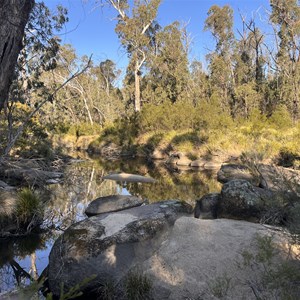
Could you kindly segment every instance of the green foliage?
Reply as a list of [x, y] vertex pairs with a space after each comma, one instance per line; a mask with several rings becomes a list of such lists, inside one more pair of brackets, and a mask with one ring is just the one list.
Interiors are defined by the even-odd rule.
[[67, 131], [67, 134], [70, 134], [74, 136], [78, 137], [86, 135], [93, 135], [98, 134], [102, 131], [102, 127], [101, 125], [96, 123], [92, 124], [91, 124], [87, 122], [81, 122], [79, 123], [70, 125]]
[[278, 129], [283, 130], [291, 128], [293, 126], [293, 122], [290, 114], [285, 106], [278, 106], [280, 107], [276, 108], [269, 119], [270, 125]]
[[[143, 90], [143, 97], [149, 102], [155, 104], [160, 104], [166, 102], [174, 103], [185, 98], [189, 76], [187, 52], [184, 46], [183, 38], [184, 32], [184, 28], [180, 28], [180, 23], [177, 21], [163, 28], [157, 32], [155, 37], [157, 46], [155, 53], [151, 56], [152, 60], [148, 63], [150, 71], [145, 77], [146, 81], [145, 93]], [[154, 98], [152, 95], [152, 91], [154, 91]]]
[[139, 271], [135, 270], [136, 271], [131, 271], [127, 276], [124, 283], [124, 287], [126, 296], [128, 300], [143, 300], [150, 299], [151, 295], [152, 283], [150, 279]]

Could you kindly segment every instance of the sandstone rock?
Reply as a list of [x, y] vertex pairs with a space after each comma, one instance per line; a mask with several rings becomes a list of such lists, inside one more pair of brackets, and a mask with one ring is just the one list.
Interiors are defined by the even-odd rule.
[[195, 208], [194, 215], [195, 218], [206, 219], [216, 219], [217, 217], [218, 209], [218, 205], [220, 197], [220, 194], [216, 193], [212, 193], [210, 194], [204, 195], [201, 199], [197, 200]]
[[107, 196], [98, 198], [92, 201], [88, 206], [85, 211], [85, 213], [89, 216], [91, 216], [103, 213], [119, 211], [123, 210], [142, 205], [142, 204], [146, 202], [141, 198], [135, 196], [127, 195], [110, 195], [112, 196]]
[[49, 257], [49, 288], [55, 295], [59, 295], [61, 283], [64, 283], [64, 287], [65, 291], [89, 278], [96, 277], [88, 282], [84, 289], [90, 293], [98, 289], [106, 283], [108, 279], [118, 282], [122, 281], [129, 271], [136, 266], [140, 266], [142, 262], [149, 258], [161, 243], [161, 239], [166, 231], [182, 213], [190, 213], [192, 208], [188, 205], [177, 201], [167, 201], [133, 208], [124, 211], [98, 215], [84, 220], [69, 227], [55, 242]]
[[[251, 278], [258, 278], [259, 274], [253, 270], [249, 275], [249, 269], [237, 268], [237, 262], [243, 262], [241, 253], [246, 250], [253, 254], [257, 250], [256, 245], [253, 241], [257, 234], [264, 236], [268, 236], [274, 233], [261, 225], [242, 221], [221, 219], [213, 220], [203, 220], [187, 217], [180, 217], [175, 223], [171, 233], [167, 239], [155, 253], [144, 263], [142, 267], [145, 272], [152, 280], [153, 299], [166, 300], [199, 299], [211, 300], [216, 298], [210, 293], [209, 284], [215, 283], [218, 278], [224, 278], [225, 273], [231, 280], [231, 284], [227, 296], [221, 299], [242, 299], [253, 300], [257, 299], [253, 293], [249, 285], [244, 284]], [[277, 245], [281, 245], [281, 237], [275, 232], [274, 239]], [[277, 256], [276, 261], [281, 260]]]
[[254, 176], [251, 171], [248, 167], [242, 165], [232, 164], [223, 164], [217, 174], [217, 180], [223, 183], [229, 182], [230, 180], [239, 179], [246, 180], [250, 182], [252, 184], [258, 186], [260, 182], [260, 177], [258, 176]]
[[153, 178], [139, 175], [124, 173], [119, 173], [117, 174], [110, 174], [103, 177], [103, 179], [106, 179], [118, 181], [134, 182], [153, 183], [156, 181]]

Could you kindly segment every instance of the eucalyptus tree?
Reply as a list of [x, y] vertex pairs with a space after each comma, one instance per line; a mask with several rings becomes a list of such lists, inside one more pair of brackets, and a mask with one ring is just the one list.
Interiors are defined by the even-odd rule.
[[277, 39], [277, 52], [276, 56], [273, 56], [276, 69], [277, 67], [277, 78], [280, 101], [288, 107], [294, 119], [295, 120], [299, 118], [300, 94], [299, 96], [300, 90], [299, 88], [300, 84], [300, 8], [297, 0], [270, 0], [271, 10], [270, 20], [274, 28]]
[[154, 23], [161, 0], [134, 0], [134, 4], [131, 8], [127, 0], [102, 0], [102, 3], [106, 3], [111, 5], [115, 9], [118, 14], [117, 19], [117, 24], [115, 30], [123, 46], [126, 50], [130, 59], [129, 68], [130, 66], [134, 75], [135, 88], [134, 95], [134, 102], [135, 112], [140, 111], [141, 107], [141, 96], [140, 85], [142, 68], [147, 59], [149, 47], [151, 46], [151, 38], [147, 32], [153, 23]]
[[234, 82], [232, 63], [232, 49], [235, 41], [233, 31], [233, 11], [231, 7], [227, 5], [221, 7], [217, 5], [213, 5], [209, 10], [207, 19], [205, 21], [205, 25], [204, 30], [209, 30], [212, 34], [216, 42], [216, 50], [208, 55], [209, 63], [210, 79], [212, 87], [212, 94], [217, 97], [223, 110], [229, 110], [231, 105]]
[[148, 98], [148, 102], [160, 103], [166, 101], [173, 103], [181, 99], [185, 99], [187, 95], [187, 89], [189, 77], [188, 60], [188, 55], [187, 50], [183, 42], [183, 31], [178, 21], [166, 26], [158, 31], [155, 36], [155, 41], [156, 45], [152, 53], [151, 58], [147, 64], [149, 71], [145, 78], [147, 92], [144, 97]]
[[7, 102], [10, 86], [15, 74], [15, 68], [18, 56], [23, 46], [22, 45], [25, 27], [26, 25], [35, 2], [34, 0], [2, 0], [0, 3], [0, 113]]

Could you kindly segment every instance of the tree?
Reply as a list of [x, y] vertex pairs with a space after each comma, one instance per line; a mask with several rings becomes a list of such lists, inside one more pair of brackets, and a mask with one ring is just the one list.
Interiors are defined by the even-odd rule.
[[217, 97], [221, 99], [220, 105], [224, 111], [229, 110], [231, 105], [234, 84], [234, 80], [232, 64], [232, 48], [234, 44], [233, 23], [233, 10], [227, 5], [221, 7], [214, 5], [209, 9], [207, 18], [205, 21], [205, 25], [204, 30], [210, 30], [216, 41], [216, 51], [208, 55], [209, 62], [210, 78], [212, 89], [211, 93], [217, 95]]
[[282, 104], [285, 104], [289, 109], [294, 119], [295, 120], [299, 118], [300, 94], [299, 86], [300, 84], [300, 8], [297, 0], [271, 0], [270, 4], [271, 4], [272, 11], [270, 16], [270, 20], [277, 35], [279, 39], [277, 46], [278, 51], [276, 56], [273, 56], [277, 73], [278, 89]]
[[262, 50], [264, 37], [260, 30], [256, 27], [254, 19], [252, 19], [248, 22], [245, 17], [241, 16], [243, 24], [243, 30], [239, 31], [240, 39], [236, 44], [234, 55], [234, 72], [235, 82], [232, 109], [232, 114], [234, 117], [241, 116], [245, 118], [249, 117], [250, 113], [254, 108], [258, 109], [261, 105], [263, 111], [265, 111], [265, 105], [262, 100], [263, 98], [263, 85], [265, 82], [263, 68], [265, 61]]
[[131, 11], [127, 0], [102, 0], [108, 3], [119, 13], [117, 18], [118, 22], [115, 30], [119, 37], [122, 44], [126, 50], [131, 61], [130, 66], [131, 66], [134, 74], [135, 84], [135, 93], [134, 106], [137, 113], [141, 108], [141, 94], [140, 90], [141, 72], [143, 66], [147, 58], [148, 49], [151, 44], [151, 39], [147, 33], [150, 27], [153, 23], [156, 17], [158, 8], [160, 4], [161, 0], [135, 0]]
[[[45, 123], [50, 124], [55, 127], [62, 125], [66, 127], [76, 124], [78, 125], [89, 122], [92, 128], [95, 123], [102, 125], [107, 121], [113, 121], [117, 116], [119, 111], [123, 110], [120, 92], [115, 86], [116, 81], [120, 73], [115, 64], [112, 60], [108, 59], [99, 63], [91, 62], [89, 69], [85, 72], [67, 84], [64, 89], [59, 92], [53, 102], [48, 104], [43, 110], [44, 112], [43, 119]], [[48, 88], [62, 83], [72, 74], [73, 70], [80, 68], [86, 64], [87, 60], [85, 56], [79, 58], [72, 46], [67, 44], [60, 47], [60, 54], [57, 60], [57, 67], [53, 70], [43, 73], [43, 78], [46, 83]]]
[[208, 97], [208, 75], [204, 72], [201, 61], [195, 60], [191, 63], [190, 70], [191, 68], [191, 70], [188, 87], [189, 87], [189, 96], [193, 105], [195, 106], [196, 105], [200, 102], [207, 99]]
[[[59, 5], [56, 14], [52, 15], [47, 7], [42, 3], [36, 3], [33, 8], [28, 19], [24, 32], [22, 48], [18, 58], [17, 65], [15, 69], [15, 78], [11, 86], [8, 98], [5, 103], [5, 114], [7, 121], [7, 134], [6, 145], [3, 152], [4, 156], [9, 155], [19, 137], [23, 134], [25, 129], [32, 120], [33, 116], [37, 114], [46, 103], [52, 102], [57, 93], [70, 81], [74, 79], [85, 71], [89, 65], [90, 60], [82, 69], [75, 70], [62, 84], [50, 88], [46, 87], [42, 77], [42, 73], [56, 68], [56, 61], [59, 48], [59, 40], [54, 34], [54, 30], [59, 30], [67, 20], [66, 15], [66, 10]], [[19, 102], [27, 108], [23, 111], [23, 115], [15, 116], [16, 106]]]
[[145, 77], [147, 85], [148, 91], [147, 95], [149, 102], [154, 102], [158, 103], [166, 101], [173, 103], [186, 97], [187, 91], [187, 87], [189, 76], [187, 51], [183, 43], [183, 32], [179, 22], [175, 22], [158, 31], [155, 36], [156, 46], [147, 64], [149, 72]]
[[15, 74], [15, 68], [18, 56], [23, 46], [22, 43], [24, 34], [24, 30], [34, 5], [34, 0], [2, 0], [0, 3], [0, 112], [4, 107], [8, 100], [9, 89]]

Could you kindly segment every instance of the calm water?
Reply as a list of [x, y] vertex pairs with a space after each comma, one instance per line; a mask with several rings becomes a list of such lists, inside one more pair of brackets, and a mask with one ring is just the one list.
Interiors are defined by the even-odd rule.
[[[48, 193], [49, 201], [46, 209], [44, 227], [47, 233], [40, 235], [33, 235], [29, 237], [16, 239], [0, 239], [0, 293], [14, 289], [19, 285], [26, 285], [29, 281], [22, 270], [29, 273], [33, 278], [37, 278], [48, 264], [48, 256], [55, 239], [67, 228], [72, 224], [85, 218], [84, 210], [90, 202], [98, 197], [116, 194], [123, 194], [138, 195], [150, 202], [173, 199], [183, 200], [193, 205], [196, 200], [206, 193], [220, 191], [220, 185], [215, 178], [215, 171], [202, 170], [196, 169], [177, 170], [161, 164], [150, 164], [140, 161], [133, 160], [106, 162], [94, 160], [93, 161], [73, 163], [66, 168], [64, 179], [62, 183], [48, 186]], [[150, 176], [156, 179], [156, 183], [124, 183], [107, 180], [103, 180], [103, 176], [113, 172], [124, 172]]]

